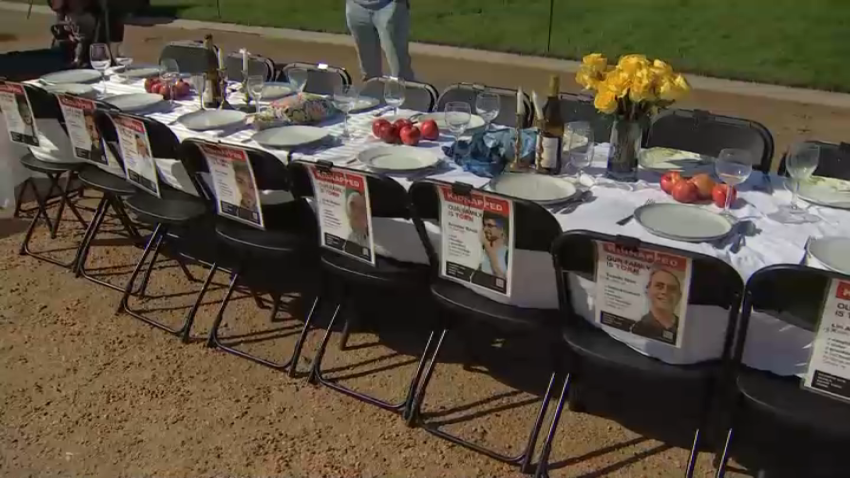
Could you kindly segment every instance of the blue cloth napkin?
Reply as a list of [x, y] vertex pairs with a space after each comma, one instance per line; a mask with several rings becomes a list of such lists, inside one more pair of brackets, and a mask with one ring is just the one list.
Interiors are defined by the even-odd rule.
[[[473, 134], [470, 140], [461, 140], [450, 146], [443, 147], [443, 152], [466, 171], [478, 176], [491, 178], [498, 175], [504, 170], [505, 166], [513, 160], [515, 154], [516, 130], [511, 128], [485, 132], [483, 131]], [[522, 145], [521, 158], [534, 158], [537, 133], [535, 128], [521, 130]]]

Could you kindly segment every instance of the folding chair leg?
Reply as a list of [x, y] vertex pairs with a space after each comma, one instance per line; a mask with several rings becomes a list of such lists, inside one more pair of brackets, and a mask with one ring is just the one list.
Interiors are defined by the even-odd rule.
[[534, 477], [537, 478], [544, 478], [548, 477], [548, 464], [554, 439], [565, 404], [565, 400], [569, 393], [571, 374], [566, 374], [559, 399], [545, 440], [542, 448], [537, 468]]
[[32, 186], [32, 178], [27, 178], [22, 184], [20, 189], [16, 198], [16, 204], [15, 209], [13, 213], [13, 218], [19, 218], [22, 211], [22, 204], [24, 195], [27, 188]]
[[196, 300], [186, 319], [180, 334], [182, 342], [188, 343], [191, 337], [191, 328], [198, 310], [207, 291], [213, 280], [218, 268], [217, 264], [214, 262], [207, 276]]
[[357, 317], [355, 313], [355, 315], [349, 315], [346, 319], [344, 323], [339, 345], [338, 347], [340, 351], [344, 351], [348, 349], [347, 343], [350, 336], [350, 332], [352, 328], [357, 321]]
[[[76, 256], [70, 263], [63, 263], [57, 260], [39, 253], [34, 252], [30, 250], [29, 245], [36, 227], [41, 219], [45, 221], [52, 237], [55, 237], [55, 230], [58, 225], [51, 221], [48, 211], [48, 203], [46, 199], [40, 195], [32, 180], [28, 180], [28, 185], [33, 191], [37, 203], [36, 212], [31, 221], [19, 250], [19, 255], [27, 255], [46, 262], [65, 268], [74, 269], [77, 263]], [[54, 178], [50, 176], [51, 180], [51, 186], [48, 192], [48, 196], [57, 186]], [[21, 191], [22, 194], [26, 186], [26, 184]], [[86, 224], [87, 229], [89, 224]]]
[[146, 270], [139, 288], [138, 293], [139, 297], [144, 297], [146, 294], [146, 290], [149, 282], [150, 276], [154, 268], [163, 242], [163, 238], [165, 237], [165, 233], [161, 233], [159, 237], [155, 246], [150, 264]]
[[275, 320], [280, 307], [281, 298], [281, 294], [274, 293], [273, 305], [271, 309], [270, 318], [270, 319], [273, 323]]
[[136, 265], [132, 274], [123, 290], [123, 295], [120, 302], [118, 312], [120, 312], [127, 309], [127, 301], [132, 292], [134, 283], [136, 278], [140, 272], [154, 244], [158, 244], [163, 230], [166, 229], [162, 224], [157, 224], [157, 225], [153, 233], [149, 239], [142, 255]]
[[88, 237], [82, 249], [79, 253], [79, 259], [76, 266], [75, 275], [100, 285], [123, 293], [125, 288], [90, 275], [86, 269], [86, 264], [91, 250], [92, 244], [107, 215], [110, 205], [113, 204], [106, 196], [101, 202], [103, 207], [96, 213], [93, 226], [91, 226], [92, 230]]
[[123, 226], [127, 231], [131, 238], [137, 241], [141, 241], [141, 236], [135, 226], [130, 219], [123, 205], [121, 197], [115, 197], [111, 202], [114, 210], [116, 213]]
[[183, 272], [187, 279], [192, 282], [196, 282], [197, 280], [191, 272], [187, 267], [180, 254], [175, 254], [174, 258]]
[[[54, 233], [58, 230], [59, 226], [65, 206], [72, 212], [83, 228], [86, 228], [88, 224], [86, 222], [82, 217], [78, 210], [71, 200], [68, 195], [68, 189], [76, 173], [70, 172], [66, 178], [64, 186], [58, 187], [60, 194], [60, 201], [55, 223], [56, 224]], [[62, 178], [57, 178], [57, 186], [59, 179]]]
[[310, 325], [316, 313], [321, 302], [321, 295], [317, 295], [314, 301], [310, 311], [305, 321], [304, 326], [294, 348], [290, 362], [289, 373], [290, 378], [295, 378], [297, 374], [297, 369], [304, 342], [309, 331]]
[[418, 391], [415, 395], [411, 404], [406, 421], [408, 426], [413, 427], [418, 420], [421, 410], [421, 405], [426, 390], [430, 382], [443, 342], [448, 330], [443, 329], [438, 340], [424, 374], [421, 385]]
[[341, 301], [337, 305], [325, 332], [324, 336], [319, 348], [316, 353], [309, 377], [308, 382], [312, 384], [318, 384], [319, 380], [319, 373], [320, 365], [332, 332], [333, 326], [343, 305]]
[[715, 461], [716, 473], [714, 478], [722, 478], [724, 477], [733, 441], [734, 430], [731, 426], [727, 431], [727, 435], [724, 446], [721, 454], [716, 456]]
[[710, 411], [710, 407], [714, 389], [714, 385], [706, 387], [705, 395], [702, 397], [701, 410], [698, 427], [695, 431], [691, 450], [685, 473], [685, 478], [692, 478], [694, 473], [699, 452], [699, 448], [701, 440], [702, 430], [707, 422], [707, 418]]
[[74, 261], [74, 272], [76, 277], [80, 277], [81, 273], [81, 268], [84, 263], [83, 257], [87, 255], [90, 245], [97, 233], [100, 226], [101, 216], [105, 214], [105, 210], [108, 206], [108, 199], [104, 196], [99, 202], [92, 219], [88, 226], [81, 242], [77, 250]]
[[524, 453], [521, 456], [520, 469], [522, 473], [528, 474], [531, 470], [531, 462], [539, 435], [548, 407], [550, 401], [557, 376], [557, 372], [553, 372], [550, 377], [550, 381], [545, 392], [544, 398], [532, 428]]
[[233, 271], [229, 286], [210, 331], [206, 345], [209, 348], [216, 348], [218, 341], [218, 336], [217, 338], [218, 329], [222, 321], [228, 303], [237, 284], [239, 275], [237, 271]]

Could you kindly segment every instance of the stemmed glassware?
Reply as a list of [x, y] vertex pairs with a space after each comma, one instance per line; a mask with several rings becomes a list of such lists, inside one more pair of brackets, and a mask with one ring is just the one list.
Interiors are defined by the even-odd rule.
[[192, 75], [191, 79], [192, 85], [195, 91], [198, 96], [200, 108], [201, 110], [205, 109], [204, 106], [204, 97], [206, 86], [206, 76], [203, 74], [195, 74], [197, 75]]
[[256, 113], [259, 113], [260, 109], [260, 103], [262, 96], [265, 84], [265, 78], [260, 75], [253, 75], [248, 77], [247, 82], [248, 93], [255, 102], [256, 109]]
[[[576, 179], [580, 182], [582, 181], [583, 171], [592, 163], [594, 142], [593, 131], [589, 122], [583, 121], [569, 122], [565, 127], [565, 131], [563, 141], [563, 155], [571, 165], [577, 169]], [[587, 180], [593, 181], [591, 177]]]
[[729, 186], [730, 191], [727, 192], [726, 199], [723, 210], [723, 214], [727, 216], [731, 215], [729, 209], [734, 192], [735, 186], [746, 181], [752, 172], [752, 157], [748, 151], [737, 149], [724, 149], [720, 153], [715, 163], [715, 170], [719, 178]]
[[160, 75], [165, 85], [167, 85], [169, 90], [169, 96], [170, 104], [173, 105], [174, 101], [173, 87], [175, 82], [179, 75], [179, 66], [175, 59], [166, 58], [161, 60], [159, 65]]
[[405, 89], [406, 87], [403, 79], [390, 76], [384, 84], [384, 100], [386, 104], [394, 108], [394, 115], [398, 116], [398, 108], [402, 106], [405, 101]]
[[295, 68], [287, 71], [287, 75], [290, 84], [296, 93], [302, 93], [305, 89], [308, 78], [308, 73], [305, 69]]
[[340, 137], [344, 139], [348, 139], [351, 137], [348, 126], [348, 118], [350, 110], [359, 99], [359, 90], [353, 85], [338, 85], [334, 91], [333, 100], [336, 107], [344, 113], [344, 127], [342, 135]]
[[95, 43], [90, 46], [90, 61], [92, 68], [100, 72], [101, 76], [101, 85], [103, 89], [103, 94], [107, 94], [107, 87], [104, 72], [110, 67], [112, 59], [108, 44], [102, 43]]
[[115, 63], [125, 69], [133, 63], [133, 59], [130, 54], [129, 49], [124, 43], [117, 43], [114, 48], [114, 55]]
[[791, 224], [815, 223], [820, 221], [819, 217], [808, 213], [798, 206], [798, 195], [801, 182], [808, 180], [817, 168], [819, 163], [820, 147], [816, 144], [804, 142], [793, 145], [787, 154], [785, 163], [786, 171], [785, 185], [792, 193], [792, 198], [790, 204], [781, 206], [777, 212], [767, 215], [772, 219], [782, 223]]
[[444, 119], [447, 127], [454, 137], [454, 142], [453, 149], [455, 158], [457, 155], [457, 147], [460, 137], [466, 130], [471, 120], [471, 108], [468, 103], [460, 102], [448, 102], [445, 107]]
[[481, 118], [485, 120], [485, 132], [489, 131], [491, 122], [497, 118], [500, 112], [500, 100], [499, 96], [493, 93], [488, 90], [484, 90], [476, 96], [475, 106], [476, 112]]

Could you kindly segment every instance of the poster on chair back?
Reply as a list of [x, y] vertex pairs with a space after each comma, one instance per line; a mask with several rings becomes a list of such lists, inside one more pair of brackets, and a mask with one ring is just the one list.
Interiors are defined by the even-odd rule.
[[36, 121], [31, 104], [25, 90], [24, 86], [18, 83], [6, 82], [0, 82], [0, 108], [4, 116], [11, 141], [22, 145], [38, 147], [39, 143]]
[[470, 284], [504, 296], [510, 297], [512, 290], [512, 280], [514, 253], [514, 203], [507, 199], [475, 190], [464, 193], [453, 190], [452, 186], [438, 185], [441, 205], [440, 222], [442, 231], [440, 269], [440, 275], [445, 278], [465, 284]]
[[217, 207], [219, 215], [241, 222], [260, 229], [265, 229], [259, 193], [254, 173], [246, 151], [240, 148], [221, 145], [214, 145], [200, 144], [199, 147], [206, 161], [211, 175], [216, 198]]
[[123, 116], [112, 116], [113, 122], [115, 126], [128, 181], [149, 193], [161, 197], [156, 167], [146, 128], [142, 121]]
[[850, 282], [834, 279], [830, 284], [817, 330], [807, 371], [802, 384], [804, 388], [834, 398], [850, 402]]
[[368, 263], [374, 266], [376, 262], [372, 224], [371, 204], [366, 175], [339, 168], [325, 170], [313, 165], [308, 166], [313, 184], [320, 234], [321, 246]]
[[94, 113], [96, 106], [94, 101], [67, 95], [58, 94], [57, 98], [63, 115], [75, 158], [100, 165], [109, 166], [114, 169], [119, 165], [111, 165], [105, 153], [104, 144], [95, 123]]
[[611, 242], [597, 241], [595, 320], [598, 324], [627, 332], [636, 336], [681, 348], [686, 325], [688, 300], [691, 278], [692, 262], [690, 258], [645, 248], [627, 248]]

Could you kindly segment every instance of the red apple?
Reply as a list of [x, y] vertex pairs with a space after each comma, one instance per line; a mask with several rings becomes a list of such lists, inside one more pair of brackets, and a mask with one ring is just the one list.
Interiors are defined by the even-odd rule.
[[154, 93], [160, 84], [161, 82], [159, 78], [147, 78], [144, 83], [144, 87], [146, 92], [150, 93]]
[[662, 190], [668, 194], [672, 194], [674, 186], [678, 183], [682, 181], [683, 179], [680, 173], [675, 171], [671, 171], [664, 174], [661, 179], [660, 183]]
[[436, 121], [432, 120], [426, 120], [420, 124], [420, 126], [423, 138], [427, 140], [435, 140], [439, 139], [440, 132]]
[[395, 144], [399, 142], [399, 129], [393, 124], [388, 123], [381, 126], [380, 131], [379, 137], [385, 142], [389, 144]]
[[153, 92], [162, 95], [165, 100], [170, 100], [172, 96], [171, 86], [168, 84], [160, 84], [156, 90]]
[[409, 119], [399, 118], [393, 122], [393, 124], [400, 132], [404, 127], [408, 126], [412, 126], [413, 124]]
[[672, 195], [676, 201], [684, 203], [691, 203], [696, 201], [699, 197], [699, 191], [697, 187], [694, 183], [687, 181], [680, 181], [673, 186]]
[[416, 146], [419, 144], [421, 137], [421, 132], [419, 128], [415, 126], [406, 126], [400, 130], [400, 137], [402, 142], [407, 145], [412, 146]]
[[700, 173], [692, 177], [689, 181], [696, 185], [698, 189], [699, 193], [699, 199], [704, 200], [711, 199], [714, 186], [716, 184], [709, 174], [704, 173]]
[[372, 125], [372, 129], [373, 135], [379, 138], [382, 138], [381, 131], [384, 125], [391, 125], [391, 123], [385, 119], [376, 119]]
[[731, 194], [730, 206], [734, 203], [737, 197], [737, 194], [735, 189], [726, 184], [718, 184], [713, 187], [712, 193], [712, 198], [714, 203], [717, 207], [724, 208], [725, 206], [727, 195]]
[[174, 86], [173, 93], [176, 98], [183, 98], [189, 95], [191, 91], [191, 86], [186, 82], [181, 79], [176, 82]]

